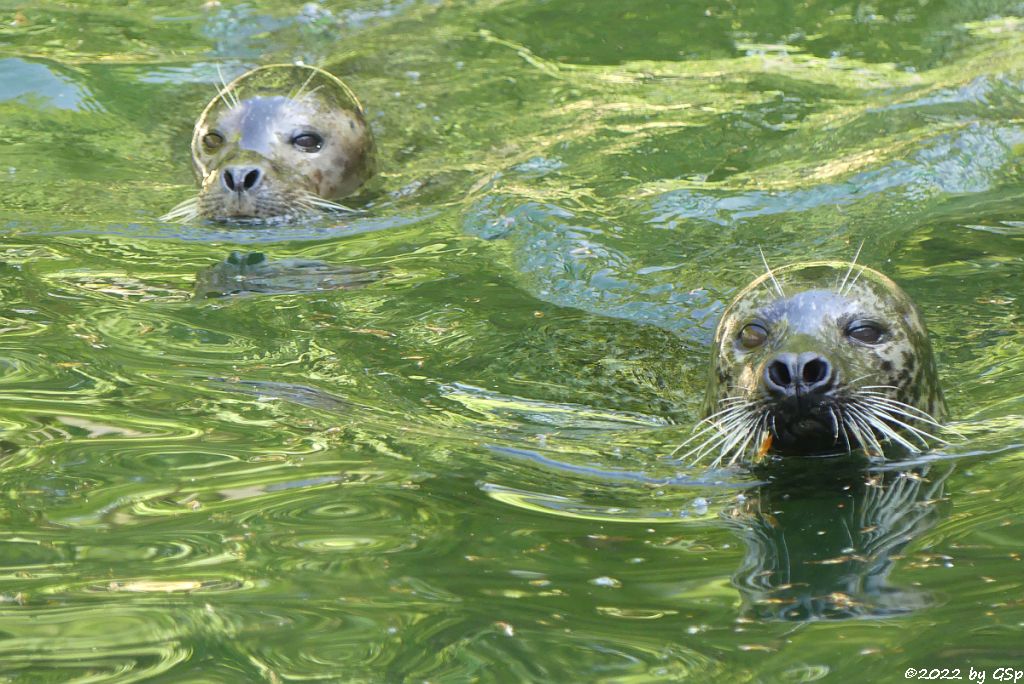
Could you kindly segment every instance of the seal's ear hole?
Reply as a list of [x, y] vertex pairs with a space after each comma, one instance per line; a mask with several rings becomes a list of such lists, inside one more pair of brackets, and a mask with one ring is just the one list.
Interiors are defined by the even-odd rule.
[[762, 325], [755, 323], [751, 323], [744, 326], [739, 333], [738, 340], [741, 345], [747, 349], [754, 349], [761, 346], [767, 341], [768, 335], [767, 329]]
[[845, 333], [849, 338], [865, 344], [877, 344], [882, 341], [885, 335], [885, 330], [879, 325], [875, 323], [866, 321], [854, 321], [847, 326]]
[[202, 138], [202, 144], [204, 149], [209, 152], [215, 151], [217, 149], [224, 143], [224, 139], [222, 135], [214, 131], [212, 131], [205, 134]]
[[322, 136], [313, 132], [304, 132], [296, 135], [291, 139], [291, 144], [297, 148], [305, 152], [314, 152], [318, 151], [322, 148], [324, 140]]

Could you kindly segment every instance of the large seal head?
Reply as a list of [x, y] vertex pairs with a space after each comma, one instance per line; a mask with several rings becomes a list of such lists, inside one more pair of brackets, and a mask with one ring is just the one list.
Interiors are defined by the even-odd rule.
[[270, 65], [253, 69], [231, 82], [208, 104], [195, 124], [191, 147], [194, 170], [201, 185], [199, 195], [170, 211], [163, 220], [188, 220], [200, 217], [218, 220], [280, 218], [345, 207], [332, 202], [357, 190], [374, 172], [374, 141], [357, 98], [343, 82], [320, 68], [302, 65]]
[[945, 408], [927, 331], [914, 302], [889, 278], [865, 266], [839, 262], [810, 262], [770, 271], [745, 287], [726, 308], [717, 328], [703, 422], [691, 441], [704, 439], [688, 452], [694, 460], [718, 451], [717, 461], [756, 460], [770, 451], [779, 454], [826, 455], [863, 449], [869, 457], [882, 458], [882, 442], [893, 442], [914, 453], [927, 449], [938, 427]]

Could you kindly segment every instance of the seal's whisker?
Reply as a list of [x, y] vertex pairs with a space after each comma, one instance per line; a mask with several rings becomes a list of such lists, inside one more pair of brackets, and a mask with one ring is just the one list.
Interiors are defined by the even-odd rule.
[[751, 412], [744, 410], [737, 415], [732, 415], [727, 420], [713, 423], [709, 425], [675, 449], [672, 453], [673, 456], [690, 442], [709, 431], [714, 430], [710, 436], [686, 453], [684, 457], [694, 463], [698, 462], [705, 455], [718, 446], [723, 444], [729, 437], [735, 433], [737, 428], [743, 425], [748, 419]]
[[833, 442], [836, 443], [838, 442], [839, 434], [839, 422], [834, 409], [830, 407], [829, 412], [832, 421], [833, 431]]
[[851, 380], [847, 383], [851, 388], [858, 389], [856, 383], [866, 378], [870, 377], [871, 374], [864, 374], [858, 377]]
[[705, 434], [710, 431], [714, 431], [713, 434], [691, 450], [690, 454], [695, 454], [701, 452], [704, 448], [709, 446], [714, 440], [720, 436], [719, 441], [726, 439], [736, 428], [744, 423], [748, 417], [745, 412], [743, 415], [734, 416], [725, 421], [718, 422], [711, 424], [682, 444], [677, 450], [685, 446], [694, 439]]
[[[725, 433], [722, 427], [718, 423], [711, 422], [701, 429], [698, 430], [701, 424], [706, 422], [707, 418], [699, 423], [694, 427], [695, 433], [677, 447], [670, 453], [669, 457], [673, 457], [681, 450], [696, 439], [710, 432], [713, 433], [709, 439], [711, 439], [718, 435], [724, 435]], [[701, 445], [705, 444], [709, 440], [705, 440]], [[698, 446], [693, 449], [696, 450]]]
[[843, 416], [842, 410], [838, 408], [835, 409], [838, 415], [841, 427], [841, 432], [846, 448], [848, 454], [852, 452], [852, 448], [849, 437], [845, 416]]
[[891, 414], [900, 415], [912, 420], [917, 420], [934, 426], [944, 430], [950, 430], [950, 429], [934, 420], [929, 414], [914, 407], [898, 403], [892, 403], [884, 398], [878, 397], [865, 397], [863, 402], [874, 406], [881, 410]]
[[236, 93], [228, 89], [228, 85], [222, 71], [219, 62], [216, 67], [221, 86], [221, 90], [219, 91], [219, 95], [229, 107], [236, 107], [240, 104]]
[[158, 220], [166, 222], [184, 222], [191, 221], [198, 217], [199, 213], [199, 198], [192, 197], [176, 205], [170, 210], [159, 218]]
[[786, 298], [785, 292], [781, 284], [774, 274], [766, 259], [763, 251], [759, 245], [758, 249], [763, 263], [772, 283], [773, 283], [780, 297]]
[[699, 426], [704, 423], [711, 423], [723, 419], [728, 415], [749, 410], [745, 401], [728, 407], [706, 417], [696, 424]]
[[680, 449], [696, 439], [710, 431], [717, 430], [724, 433], [728, 433], [738, 425], [742, 423], [751, 412], [745, 407], [735, 407], [729, 412], [723, 412], [712, 420], [704, 419], [694, 426], [696, 433], [680, 445]]
[[[720, 450], [719, 455], [713, 462], [713, 466], [717, 466], [733, 449], [739, 447], [737, 454], [742, 454], [743, 447], [750, 439], [752, 435], [752, 430], [756, 423], [756, 416], [748, 416], [742, 425], [740, 430], [735, 430], [727, 442], [723, 444]], [[735, 462], [736, 458], [730, 459], [730, 464]]]
[[321, 89], [324, 85], [319, 85], [306, 92], [295, 99], [307, 99]]
[[885, 414], [886, 417], [901, 416], [910, 420], [922, 420], [917, 415], [908, 412], [899, 407], [895, 407], [879, 401], [869, 398], [862, 398], [860, 403], [879, 414]]
[[748, 445], [752, 445], [756, 450], [761, 445], [757, 439], [759, 428], [766, 419], [766, 413], [753, 416], [745, 429], [747, 436], [735, 449], [729, 464], [733, 465], [742, 458], [747, 451]]
[[852, 406], [847, 406], [847, 415], [849, 418], [849, 424], [859, 445], [866, 450], [869, 456], [876, 456], [884, 458], [884, 451], [881, 446], [870, 427], [863, 422], [861, 418], [857, 415]]
[[[733, 466], [742, 456], [745, 452], [749, 443], [754, 439], [758, 431], [757, 427], [763, 419], [754, 416], [745, 431], [747, 434], [746, 438], [737, 446], [733, 455], [728, 464]], [[755, 439], [754, 444], [758, 445]]]
[[311, 196], [304, 199], [312, 206], [316, 208], [346, 213], [358, 213], [356, 210], [341, 204], [327, 200], [315, 196]]
[[874, 401], [879, 401], [912, 413], [918, 419], [947, 431], [956, 432], [950, 428], [938, 422], [935, 417], [922, 409], [902, 401], [892, 396], [892, 392], [888, 392], [883, 390], [898, 391], [897, 387], [890, 385], [868, 385], [855, 389], [855, 396], [869, 398]]
[[295, 92], [289, 95], [289, 99], [293, 99], [297, 100], [300, 99], [305, 89], [309, 84], [314, 77], [318, 72], [311, 69], [309, 75], [306, 79]]
[[860, 417], [870, 426], [874, 427], [883, 438], [890, 442], [895, 441], [907, 449], [914, 453], [920, 453], [920, 449], [915, 445], [903, 437], [890, 426], [884, 422], [874, 413], [865, 407], [859, 406], [849, 406], [849, 410]]
[[[698, 445], [681, 456], [679, 460], [686, 461], [692, 464], [696, 464], [712, 449], [723, 441], [726, 437], [728, 433], [720, 432], [715, 432]], [[680, 445], [677, 449], [672, 452], [673, 457], [684, 445]]]
[[[863, 240], [857, 250], [843, 279], [838, 289], [839, 294], [844, 295], [846, 294], [845, 290], [847, 283], [859, 257], [864, 244]], [[852, 289], [853, 282], [850, 282], [849, 285]], [[855, 277], [854, 282], [857, 281]], [[860, 274], [858, 273], [858, 278]]]
[[719, 454], [713, 462], [714, 467], [720, 464], [728, 455], [733, 454], [729, 459], [729, 465], [733, 464], [737, 458], [737, 456], [743, 452], [743, 446], [750, 438], [750, 433], [755, 422], [753, 418], [748, 418], [720, 448]]
[[911, 424], [900, 420], [884, 409], [875, 409], [874, 411], [879, 417], [894, 423], [910, 431], [913, 436], [920, 440], [926, 449], [930, 447], [926, 439], [931, 439], [942, 444], [949, 444], [949, 442], [941, 438]]

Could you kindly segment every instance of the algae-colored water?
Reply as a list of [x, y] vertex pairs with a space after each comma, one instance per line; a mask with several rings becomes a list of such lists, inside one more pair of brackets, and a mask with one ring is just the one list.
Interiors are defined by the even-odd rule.
[[[906, 681], [907, 668], [959, 668], [960, 675], [1024, 665], [1024, 331], [1021, 326], [1024, 261], [1024, 10], [1018, 2], [990, 0], [638, 2], [610, 1], [116, 2], [0, 3], [0, 681], [709, 682]], [[728, 297], [761, 270], [759, 246], [772, 263], [851, 256], [862, 242], [861, 261], [894, 277], [919, 303], [931, 328], [955, 429], [964, 435], [909, 475], [877, 473], [869, 486], [836, 460], [762, 485], [746, 471], [703, 473], [666, 459], [698, 416], [712, 326]], [[220, 82], [258, 64], [301, 60], [331, 69], [360, 94], [379, 141], [382, 175], [356, 202], [366, 214], [267, 227], [161, 223], [157, 217], [193, 192], [187, 145], [193, 120]], [[382, 277], [349, 289], [319, 289], [299, 278], [274, 281], [282, 292], [196, 299], [196, 279], [234, 251], [368, 269]]]

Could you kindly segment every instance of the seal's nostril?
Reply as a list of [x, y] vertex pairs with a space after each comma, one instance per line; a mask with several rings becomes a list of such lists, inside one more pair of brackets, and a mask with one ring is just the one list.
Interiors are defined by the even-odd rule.
[[259, 182], [261, 175], [259, 169], [253, 168], [246, 173], [243, 179], [243, 189], [248, 190], [254, 188]]
[[804, 383], [810, 386], [821, 382], [827, 378], [829, 369], [826, 361], [821, 358], [814, 358], [806, 362], [803, 367], [801, 375]]
[[244, 193], [253, 190], [261, 183], [262, 177], [262, 172], [259, 167], [241, 167], [233, 166], [224, 169], [221, 176], [224, 187], [230, 192]]
[[768, 372], [768, 376], [772, 383], [781, 388], [789, 387], [792, 383], [792, 378], [787, 364], [780, 360], [775, 360], [769, 365]]

